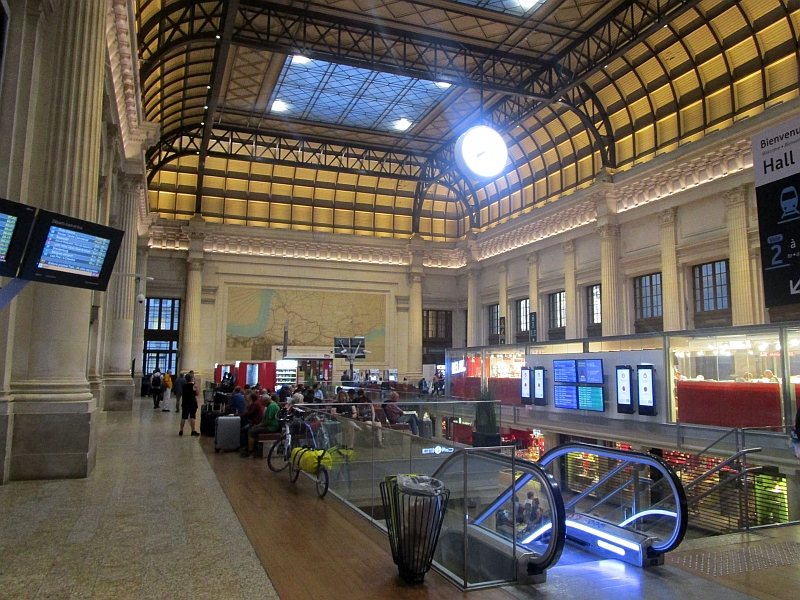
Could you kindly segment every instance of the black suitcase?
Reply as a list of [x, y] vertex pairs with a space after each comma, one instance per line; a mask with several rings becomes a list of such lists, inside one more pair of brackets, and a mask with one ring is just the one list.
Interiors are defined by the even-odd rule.
[[205, 406], [201, 413], [200, 431], [201, 435], [213, 437], [215, 436], [216, 428], [216, 419], [222, 414], [218, 411], [207, 410], [206, 410]]

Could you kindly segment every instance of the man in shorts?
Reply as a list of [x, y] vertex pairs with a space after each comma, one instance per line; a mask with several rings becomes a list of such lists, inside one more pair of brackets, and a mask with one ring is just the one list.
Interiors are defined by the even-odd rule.
[[198, 407], [197, 401], [198, 391], [194, 381], [193, 373], [186, 376], [186, 382], [183, 387], [182, 400], [182, 410], [179, 436], [182, 436], [185, 423], [187, 419], [190, 421], [191, 435], [196, 436], [200, 435], [196, 428], [196, 415]]

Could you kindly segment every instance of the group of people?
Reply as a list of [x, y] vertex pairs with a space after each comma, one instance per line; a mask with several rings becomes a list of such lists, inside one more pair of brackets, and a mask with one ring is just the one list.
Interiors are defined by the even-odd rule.
[[429, 384], [425, 377], [422, 377], [418, 384], [419, 393], [423, 395], [429, 394], [434, 395], [445, 395], [445, 377], [444, 372], [440, 370], [433, 377], [433, 379], [430, 385]]
[[150, 377], [150, 392], [153, 398], [154, 410], [162, 406], [162, 412], [171, 412], [169, 403], [173, 394], [175, 399], [175, 412], [182, 412], [179, 434], [182, 437], [187, 419], [190, 423], [191, 436], [199, 436], [196, 426], [196, 414], [199, 407], [198, 401], [199, 391], [195, 382], [195, 375], [193, 370], [185, 374], [180, 372], [177, 378], [173, 381], [171, 372], [168, 368], [163, 374], [157, 366]]
[[539, 499], [535, 497], [533, 492], [528, 492], [524, 504], [521, 504], [517, 495], [514, 496], [514, 510], [513, 517], [511, 512], [507, 510], [499, 510], [496, 515], [496, 529], [500, 532], [508, 533], [509, 527], [516, 526], [519, 530], [528, 531], [532, 531], [542, 524], [544, 519], [544, 512], [541, 507]]
[[225, 412], [230, 415], [236, 415], [241, 416], [240, 444], [243, 448], [241, 457], [248, 457], [252, 455], [259, 435], [263, 433], [275, 433], [280, 430], [279, 409], [279, 395], [272, 393], [267, 389], [263, 389], [259, 386], [251, 388], [246, 385], [244, 390], [237, 385], [233, 391]]

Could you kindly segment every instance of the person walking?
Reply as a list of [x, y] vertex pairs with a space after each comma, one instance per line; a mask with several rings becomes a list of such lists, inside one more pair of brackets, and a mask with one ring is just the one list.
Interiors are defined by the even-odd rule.
[[183, 373], [179, 373], [177, 378], [173, 387], [173, 393], [175, 397], [175, 412], [180, 412], [181, 404], [181, 400], [183, 391], [183, 387], [186, 383], [186, 379]]
[[153, 399], [154, 409], [158, 409], [160, 404], [162, 391], [161, 391], [163, 380], [163, 376], [158, 367], [156, 367], [152, 374], [151, 379], [151, 391]]
[[179, 436], [182, 436], [185, 423], [187, 419], [190, 421], [191, 436], [199, 436], [200, 434], [196, 429], [196, 414], [198, 407], [197, 397], [198, 395], [198, 389], [194, 382], [194, 377], [191, 375], [186, 375], [186, 382], [183, 387], [182, 400], [182, 411]]
[[169, 402], [171, 398], [173, 383], [171, 376], [171, 371], [168, 369], [164, 375], [162, 381], [162, 389], [163, 393], [162, 404], [162, 412], [170, 412]]

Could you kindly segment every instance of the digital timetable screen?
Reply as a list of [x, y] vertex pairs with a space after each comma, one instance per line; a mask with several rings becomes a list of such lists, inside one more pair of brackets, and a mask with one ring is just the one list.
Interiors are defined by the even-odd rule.
[[41, 210], [37, 214], [26, 253], [19, 276], [22, 279], [75, 287], [105, 291], [124, 235], [123, 231], [47, 211]]
[[649, 416], [656, 416], [654, 380], [654, 367], [651, 365], [638, 365], [637, 370], [638, 396], [639, 414]]
[[533, 370], [533, 392], [534, 404], [542, 406], [546, 405], [544, 382], [545, 370], [543, 367], [535, 367]]
[[0, 198], [0, 276], [11, 277], [16, 277], [34, 220], [36, 209], [30, 206]]
[[578, 409], [578, 389], [576, 386], [556, 385], [554, 388], [554, 407], [566, 409]]
[[553, 381], [556, 383], [578, 383], [576, 360], [569, 359], [571, 360], [553, 360]]
[[579, 359], [577, 362], [577, 379], [578, 383], [600, 384], [604, 384], [603, 369], [603, 364], [602, 359]]
[[73, 274], [91, 277], [99, 277], [110, 245], [110, 240], [98, 236], [81, 233], [57, 226], [51, 226], [38, 263], [38, 268], [55, 270]]
[[585, 410], [600, 412], [604, 412], [604, 391], [602, 387], [578, 386], [578, 409]]
[[630, 366], [616, 366], [616, 385], [617, 411], [620, 413], [632, 414], [634, 412], [632, 382], [632, 370]]
[[523, 367], [521, 370], [521, 400], [523, 405], [528, 405], [532, 404], [531, 391], [531, 369], [527, 367]]

